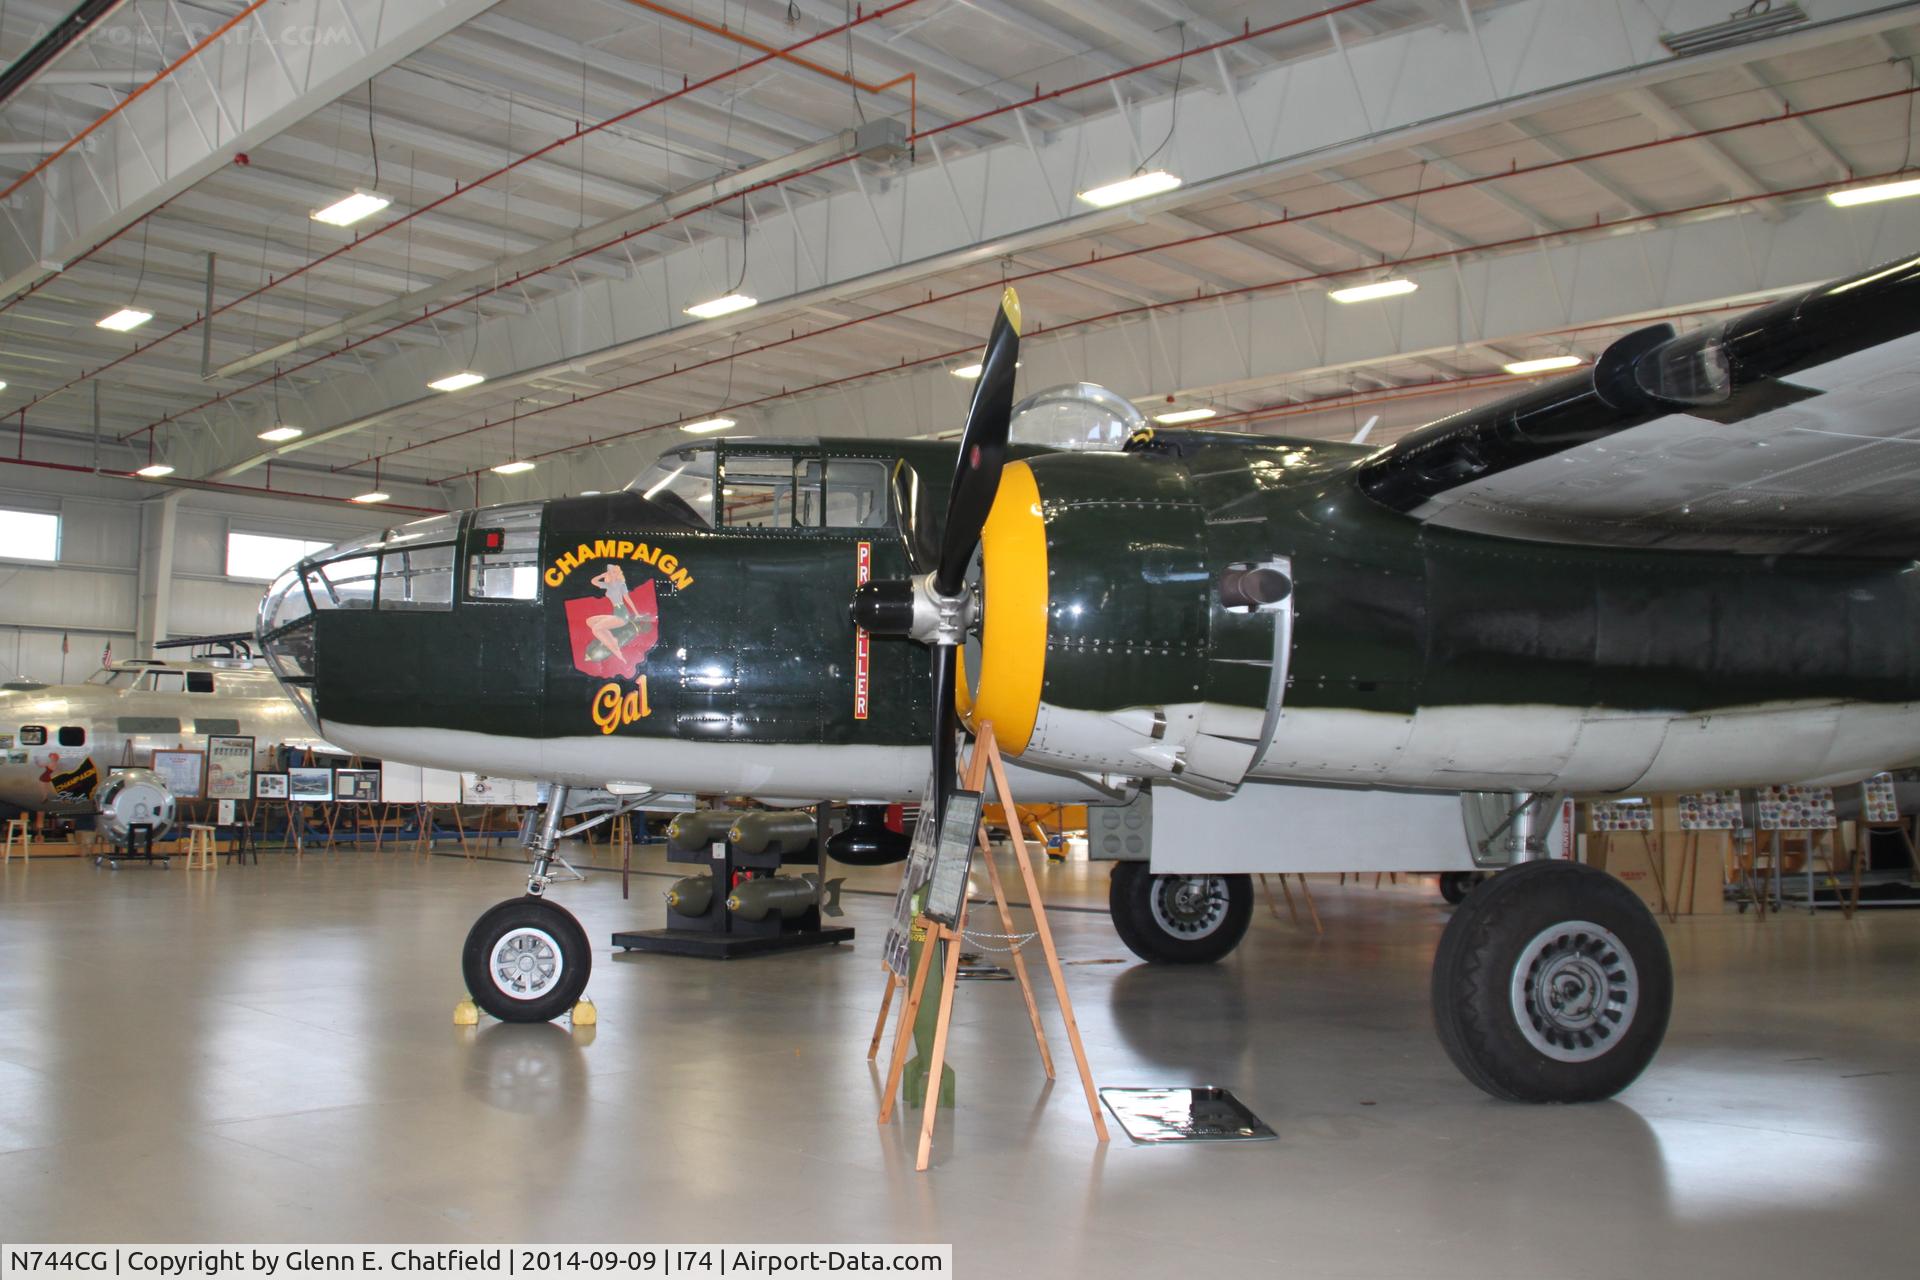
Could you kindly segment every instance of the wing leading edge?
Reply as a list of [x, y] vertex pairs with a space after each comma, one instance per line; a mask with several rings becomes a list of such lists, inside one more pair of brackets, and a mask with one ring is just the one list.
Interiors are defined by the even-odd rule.
[[1920, 552], [1920, 258], [1910, 258], [1785, 298], [1713, 327], [1682, 335], [1662, 324], [1620, 338], [1591, 368], [1423, 427], [1363, 465], [1359, 482], [1373, 500], [1437, 526], [1522, 539], [1631, 547], [1910, 558]]

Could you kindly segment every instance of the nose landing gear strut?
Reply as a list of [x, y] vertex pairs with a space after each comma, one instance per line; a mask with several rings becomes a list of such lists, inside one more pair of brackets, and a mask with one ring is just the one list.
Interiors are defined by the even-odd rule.
[[479, 1007], [496, 1018], [508, 1022], [546, 1022], [569, 1012], [583, 993], [591, 973], [592, 956], [584, 930], [572, 914], [544, 897], [552, 879], [551, 866], [570, 788], [558, 785], [551, 787], [547, 807], [525, 843], [534, 863], [528, 875], [526, 895], [494, 905], [475, 922], [467, 937], [462, 954], [462, 970], [469, 993]]

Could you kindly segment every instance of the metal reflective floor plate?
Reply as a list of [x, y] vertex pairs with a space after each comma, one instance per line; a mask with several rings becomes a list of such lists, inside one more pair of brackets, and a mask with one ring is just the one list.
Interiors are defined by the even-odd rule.
[[1259, 1119], [1229, 1091], [1211, 1085], [1180, 1088], [1102, 1088], [1099, 1095], [1132, 1140], [1144, 1143], [1199, 1141], [1265, 1140], [1277, 1138], [1275, 1132]]

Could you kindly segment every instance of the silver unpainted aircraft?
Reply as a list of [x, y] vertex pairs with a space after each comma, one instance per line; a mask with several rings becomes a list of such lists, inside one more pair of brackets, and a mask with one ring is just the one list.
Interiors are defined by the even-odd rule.
[[254, 739], [257, 767], [266, 767], [268, 751], [279, 744], [333, 752], [308, 726], [295, 706], [283, 695], [270, 671], [237, 642], [226, 656], [200, 656], [185, 660], [135, 659], [105, 665], [84, 683], [59, 685], [17, 680], [0, 687], [0, 815], [15, 816], [24, 811], [69, 814], [92, 812], [94, 794], [115, 766], [148, 764], [155, 749], [206, 750], [209, 736], [248, 736]]

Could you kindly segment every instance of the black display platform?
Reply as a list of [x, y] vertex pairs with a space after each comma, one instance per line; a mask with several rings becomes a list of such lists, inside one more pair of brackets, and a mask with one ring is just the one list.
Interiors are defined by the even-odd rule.
[[830, 927], [757, 936], [688, 929], [669, 928], [639, 931], [623, 931], [612, 935], [612, 944], [625, 950], [722, 959], [792, 950], [852, 941], [855, 935], [853, 927]]

